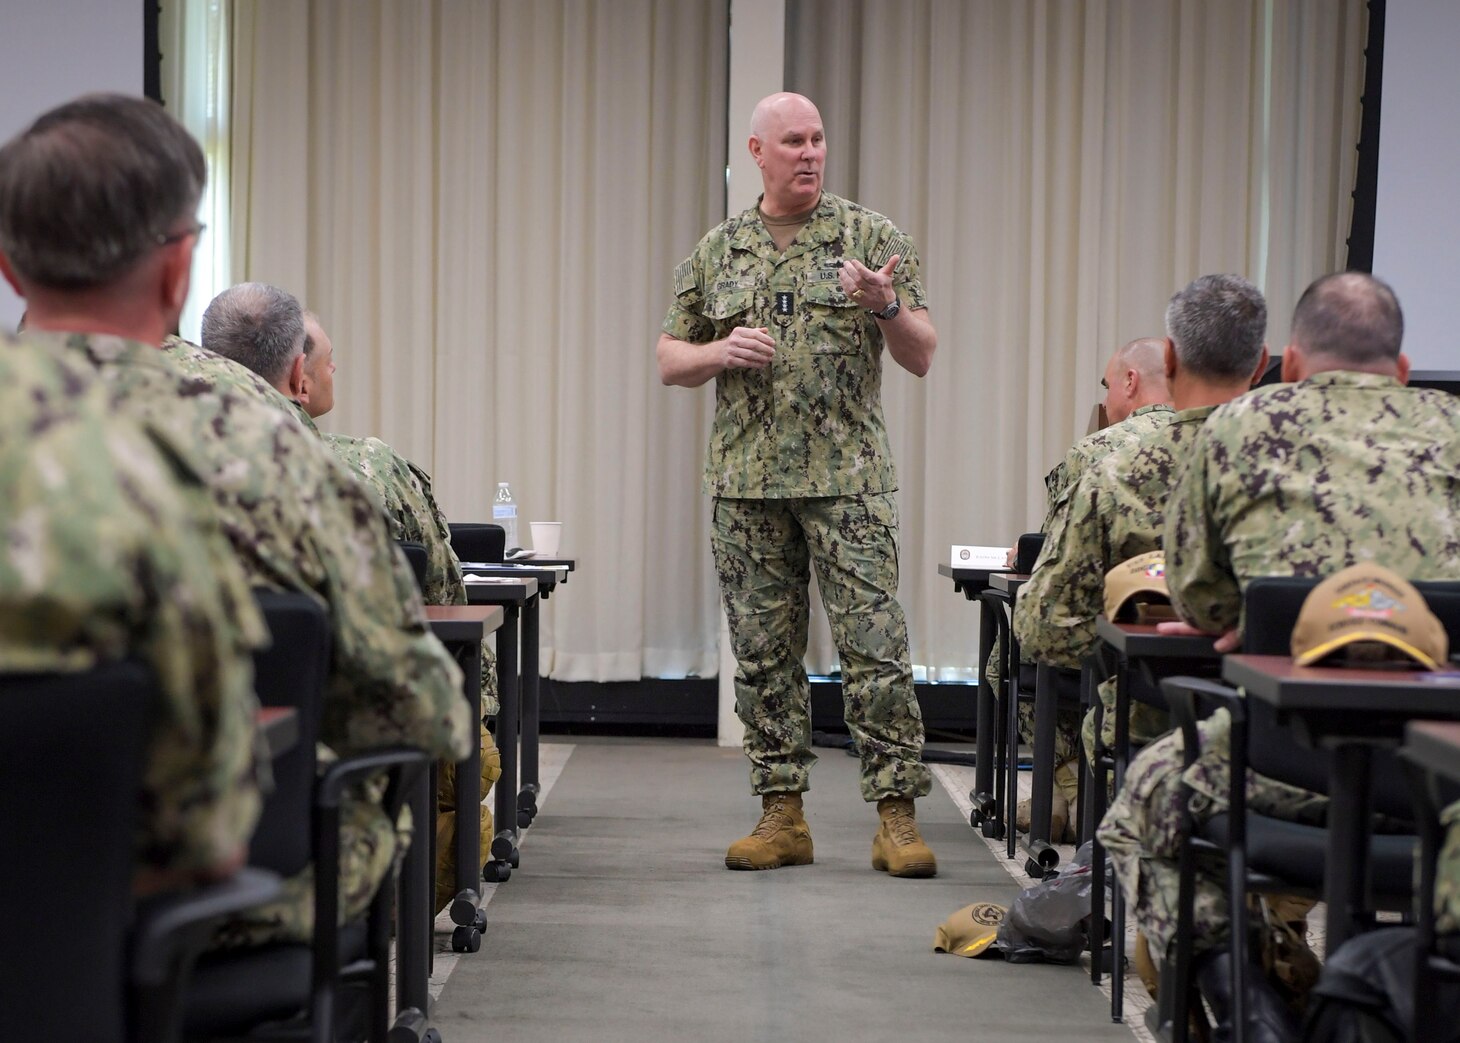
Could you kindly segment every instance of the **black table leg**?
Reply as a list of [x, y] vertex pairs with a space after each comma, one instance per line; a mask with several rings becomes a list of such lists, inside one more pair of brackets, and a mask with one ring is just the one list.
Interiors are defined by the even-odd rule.
[[1325, 875], [1325, 897], [1328, 904], [1326, 946], [1331, 954], [1357, 931], [1367, 897], [1366, 883], [1370, 829], [1369, 818], [1371, 749], [1366, 743], [1346, 742], [1334, 748], [1330, 771], [1330, 791], [1328, 853]]
[[[485, 915], [480, 908], [482, 895], [480, 884], [482, 868], [480, 856], [481, 756], [480, 742], [474, 738], [469, 756], [457, 765], [454, 788], [456, 841], [454, 855], [456, 892], [450, 906], [451, 920], [457, 925], [452, 941], [454, 952], [476, 952], [480, 944], [480, 932], [485, 926]], [[473, 721], [481, 721], [481, 641], [456, 643], [452, 647], [463, 672], [463, 693], [470, 707]]]
[[521, 784], [517, 794], [517, 824], [520, 829], [530, 826], [538, 811], [537, 799], [540, 793], [539, 761], [540, 684], [539, 650], [539, 597], [532, 597], [524, 607], [521, 619], [521, 753], [520, 769]]
[[[397, 1009], [414, 1008], [429, 1015], [429, 965], [432, 928], [433, 868], [430, 864], [430, 843], [414, 842], [407, 849], [401, 864], [397, 929]], [[422, 771], [407, 800], [417, 832], [434, 829], [429, 790], [430, 773]]]
[[497, 720], [496, 742], [500, 752], [502, 773], [495, 785], [494, 809], [495, 833], [491, 847], [492, 859], [485, 868], [486, 879], [495, 882], [506, 882], [519, 860], [517, 840], [515, 805], [517, 789], [520, 692], [518, 661], [519, 637], [519, 608], [515, 605], [504, 605], [505, 613], [503, 625], [498, 631], [497, 653], [500, 708]]

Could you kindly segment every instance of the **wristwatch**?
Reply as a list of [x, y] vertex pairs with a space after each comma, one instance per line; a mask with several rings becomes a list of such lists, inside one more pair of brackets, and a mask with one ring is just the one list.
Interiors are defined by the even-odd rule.
[[885, 321], [893, 319], [900, 311], [900, 301], [895, 294], [892, 302], [880, 311], [869, 311], [875, 318]]

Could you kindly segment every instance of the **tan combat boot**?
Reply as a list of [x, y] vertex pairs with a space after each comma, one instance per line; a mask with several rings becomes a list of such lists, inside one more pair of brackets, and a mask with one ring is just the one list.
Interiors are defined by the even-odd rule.
[[726, 852], [725, 865], [730, 870], [759, 870], [791, 865], [804, 865], [813, 863], [813, 843], [803, 813], [803, 802], [801, 793], [778, 792], [762, 795], [762, 814], [759, 822], [749, 835], [734, 842]]
[[936, 860], [930, 849], [922, 839], [916, 825], [913, 799], [904, 797], [886, 797], [878, 801], [878, 810], [881, 822], [872, 844], [872, 867], [898, 877], [930, 877], [936, 875]]

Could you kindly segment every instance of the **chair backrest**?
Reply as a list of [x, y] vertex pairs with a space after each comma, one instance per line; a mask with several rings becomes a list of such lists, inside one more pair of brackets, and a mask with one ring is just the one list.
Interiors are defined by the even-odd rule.
[[[6, 1039], [120, 1041], [126, 1038], [126, 941], [133, 910], [131, 891], [140, 790], [158, 687], [151, 669], [134, 662], [120, 662], [77, 673], [0, 676], [0, 858], [0, 990], [5, 996], [0, 1021]], [[60, 962], [44, 956], [65, 949]]]
[[1014, 567], [1014, 572], [1026, 574], [1031, 573], [1042, 549], [1047, 535], [1043, 533], [1027, 533], [1019, 536], [1016, 546], [1016, 555]]
[[452, 547], [459, 560], [465, 562], [490, 562], [501, 563], [505, 560], [506, 542], [505, 529], [501, 526], [489, 523], [450, 523], [449, 528]]
[[261, 705], [297, 709], [299, 741], [292, 749], [272, 762], [274, 790], [267, 798], [250, 846], [249, 864], [276, 871], [287, 878], [304, 869], [311, 857], [312, 805], [317, 766], [315, 748], [320, 728], [331, 650], [329, 619], [320, 604], [304, 594], [258, 591], [254, 594], [271, 632], [272, 644], [255, 654], [255, 687]]
[[[1251, 767], [1262, 774], [1317, 792], [1327, 792], [1331, 757], [1327, 751], [1316, 751], [1297, 744], [1288, 728], [1279, 724], [1270, 706], [1257, 700], [1247, 701], [1249, 721], [1248, 755]], [[1289, 655], [1291, 634], [1306, 597], [1324, 577], [1262, 577], [1251, 580], [1244, 595], [1244, 652], [1251, 654]], [[1403, 773], [1391, 752], [1377, 751], [1373, 761], [1372, 789], [1375, 809], [1398, 818], [1412, 818], [1412, 804]], [[1452, 648], [1460, 637], [1460, 581], [1418, 581], [1413, 583], [1449, 634]]]
[[428, 555], [423, 543], [411, 541], [397, 541], [399, 546], [407, 558], [419, 589], [424, 589], [428, 565]]

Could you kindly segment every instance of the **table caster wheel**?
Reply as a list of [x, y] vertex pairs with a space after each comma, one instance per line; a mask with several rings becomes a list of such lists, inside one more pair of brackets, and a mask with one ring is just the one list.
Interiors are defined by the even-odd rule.
[[511, 866], [504, 862], [493, 861], [486, 864], [483, 873], [484, 880], [493, 883], [505, 883], [511, 878]]
[[475, 920], [472, 926], [479, 931], [484, 931], [487, 926], [487, 917], [484, 909], [478, 909], [476, 912]]
[[460, 953], [466, 952], [473, 953], [479, 951], [481, 944], [481, 931], [474, 927], [457, 926], [453, 931], [451, 943], [453, 951]]
[[525, 810], [519, 809], [517, 813], [516, 822], [519, 829], [526, 829], [532, 825], [533, 818], [531, 814]]
[[520, 867], [520, 850], [514, 845], [508, 859], [510, 866], [515, 869]]

